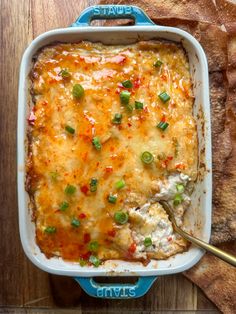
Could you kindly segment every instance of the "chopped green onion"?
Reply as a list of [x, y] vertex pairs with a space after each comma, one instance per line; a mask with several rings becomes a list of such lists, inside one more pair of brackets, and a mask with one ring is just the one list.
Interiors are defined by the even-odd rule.
[[75, 133], [75, 129], [68, 125], [67, 126], [66, 124], [65, 129], [68, 133], [73, 134]]
[[183, 199], [183, 198], [180, 194], [176, 194], [173, 201], [174, 206], [177, 206], [182, 203]]
[[125, 181], [124, 180], [120, 180], [115, 183], [115, 187], [118, 189], [121, 189], [125, 187]]
[[114, 215], [114, 221], [115, 219], [116, 223], [120, 224], [124, 225], [123, 224], [127, 223], [129, 218], [128, 213], [120, 211], [116, 212]]
[[50, 172], [50, 176], [53, 181], [57, 181], [58, 176], [59, 176], [58, 172]]
[[160, 67], [163, 63], [161, 60], [157, 60], [153, 65], [156, 67]]
[[99, 245], [97, 241], [93, 241], [89, 243], [89, 250], [95, 252], [98, 250]]
[[76, 190], [76, 187], [72, 185], [68, 184], [65, 189], [65, 191], [64, 189], [65, 194], [70, 195], [74, 194]]
[[86, 265], [87, 263], [87, 261], [81, 258], [79, 261], [80, 266], [82, 267]]
[[122, 116], [122, 114], [118, 113], [117, 112], [114, 116], [113, 120], [112, 118], [112, 123], [115, 124], [121, 124]]
[[162, 121], [157, 124], [157, 128], [161, 129], [162, 131], [166, 130], [169, 125], [167, 122], [164, 122]]
[[163, 92], [158, 95], [158, 97], [163, 101], [161, 102], [165, 103], [170, 100], [170, 96], [165, 92]]
[[61, 203], [59, 207], [59, 208], [61, 211], [65, 211], [69, 206], [68, 202], [65, 201]]
[[120, 99], [122, 104], [127, 105], [128, 105], [130, 98], [131, 93], [130, 92], [125, 90], [126, 91], [122, 91], [120, 94]]
[[80, 222], [77, 218], [73, 218], [71, 221], [71, 225], [74, 227], [76, 227], [76, 228], [80, 226]]
[[81, 84], [75, 84], [73, 87], [72, 91], [72, 95], [76, 98], [79, 99], [83, 97], [84, 95], [84, 89]]
[[52, 234], [56, 232], [56, 227], [50, 226], [49, 226], [45, 228], [44, 231], [45, 232], [49, 234]]
[[132, 88], [133, 86], [131, 81], [130, 80], [126, 80], [122, 82], [123, 87], [128, 88]]
[[176, 184], [176, 188], [177, 192], [179, 192], [181, 194], [184, 192], [185, 188], [183, 184]]
[[61, 75], [63, 79], [64, 78], [65, 80], [65, 78], [69, 78], [71, 75], [68, 70], [69, 69], [62, 69], [59, 73], [60, 77]]
[[101, 150], [102, 144], [101, 146], [100, 139], [98, 137], [94, 137], [92, 140], [92, 143], [96, 149], [97, 150]]
[[90, 181], [90, 191], [92, 192], [96, 192], [97, 190], [98, 180], [96, 178], [92, 178]]
[[108, 197], [108, 202], [114, 204], [115, 204], [117, 200], [117, 196], [113, 195], [110, 194]]
[[142, 153], [141, 158], [142, 162], [146, 164], [149, 164], [153, 162], [154, 158], [152, 154], [150, 152], [146, 151]]
[[138, 101], [135, 101], [135, 109], [143, 109], [143, 103]]
[[96, 267], [98, 267], [101, 263], [100, 259], [97, 257], [93, 255], [92, 254], [89, 258], [89, 262], [92, 264]]
[[146, 237], [144, 241], [144, 246], [147, 247], [151, 246], [152, 244], [152, 239], [150, 237]]

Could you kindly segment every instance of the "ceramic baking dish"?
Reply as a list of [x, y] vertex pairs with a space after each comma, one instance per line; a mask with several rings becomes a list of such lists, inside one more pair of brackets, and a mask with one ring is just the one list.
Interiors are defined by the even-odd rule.
[[[209, 95], [208, 68], [205, 54], [199, 43], [190, 34], [177, 28], [158, 26], [152, 23], [142, 10], [133, 6], [120, 6], [108, 5], [88, 7], [71, 27], [49, 31], [36, 38], [25, 51], [21, 63], [19, 85], [18, 120], [18, 190], [19, 222], [21, 240], [25, 253], [32, 262], [41, 269], [50, 273], [74, 277], [88, 294], [96, 297], [117, 298], [132, 298], [139, 297], [146, 293], [157, 276], [181, 272], [193, 266], [203, 256], [203, 251], [195, 247], [191, 247], [187, 252], [176, 255], [166, 260], [160, 261], [153, 260], [146, 266], [138, 262], [107, 261], [98, 268], [88, 266], [82, 267], [76, 263], [66, 262], [57, 258], [47, 259], [40, 251], [35, 242], [34, 224], [31, 220], [31, 214], [29, 210], [29, 197], [25, 190], [25, 161], [27, 154], [27, 139], [26, 135], [27, 127], [27, 118], [31, 101], [29, 93], [28, 76], [32, 66], [32, 59], [38, 50], [44, 46], [56, 41], [63, 42], [77, 42], [83, 40], [108, 44], [129, 44], [141, 40], [149, 40], [162, 38], [182, 43], [189, 57], [190, 69], [193, 81], [195, 99], [194, 112], [197, 122], [199, 145], [199, 170], [200, 174], [192, 198], [192, 204], [184, 220], [197, 236], [209, 242], [211, 226], [211, 201], [212, 197], [211, 150], [210, 112]], [[135, 22], [135, 26], [111, 27], [105, 27], [89, 26], [92, 19], [116, 19], [118, 18], [132, 18]], [[135, 284], [99, 284], [92, 279], [99, 276], [135, 276], [140, 278]]]

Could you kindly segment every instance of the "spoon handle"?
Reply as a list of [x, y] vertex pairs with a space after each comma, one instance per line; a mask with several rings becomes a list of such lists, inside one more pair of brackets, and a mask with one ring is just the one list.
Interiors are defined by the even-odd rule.
[[184, 238], [187, 240], [213, 254], [226, 262], [234, 266], [236, 266], [236, 257], [230, 254], [229, 254], [222, 250], [212, 245], [201, 240], [190, 235], [176, 226], [175, 227], [176, 231]]

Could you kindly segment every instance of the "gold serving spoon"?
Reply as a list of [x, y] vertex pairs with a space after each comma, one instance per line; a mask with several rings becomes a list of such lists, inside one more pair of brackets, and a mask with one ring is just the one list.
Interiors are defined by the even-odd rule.
[[171, 206], [165, 201], [159, 201], [167, 213], [172, 224], [174, 231], [181, 235], [184, 238], [190, 242], [202, 248], [218, 257], [228, 263], [234, 266], [236, 266], [236, 257], [230, 254], [229, 254], [222, 250], [197, 238], [193, 236], [192, 236], [184, 231], [179, 227], [177, 225]]

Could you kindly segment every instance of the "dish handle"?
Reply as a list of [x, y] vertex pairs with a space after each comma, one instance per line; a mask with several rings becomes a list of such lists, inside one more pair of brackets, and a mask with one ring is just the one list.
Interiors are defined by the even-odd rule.
[[135, 6], [123, 5], [95, 5], [97, 6], [92, 6], [85, 9], [78, 18], [71, 26], [74, 27], [89, 26], [92, 20], [111, 19], [125, 19], [123, 18], [130, 19], [128, 18], [134, 19], [135, 25], [146, 26], [150, 26], [155, 25], [151, 20], [144, 12], [144, 11], [139, 8]]
[[147, 292], [158, 277], [152, 276], [146, 276], [144, 277], [140, 277], [137, 282], [133, 284], [125, 283], [97, 283], [93, 278], [89, 277], [76, 277], [74, 278], [80, 285], [83, 290], [89, 295], [93, 297], [111, 299], [122, 299], [137, 298], [142, 296], [147, 293]]

